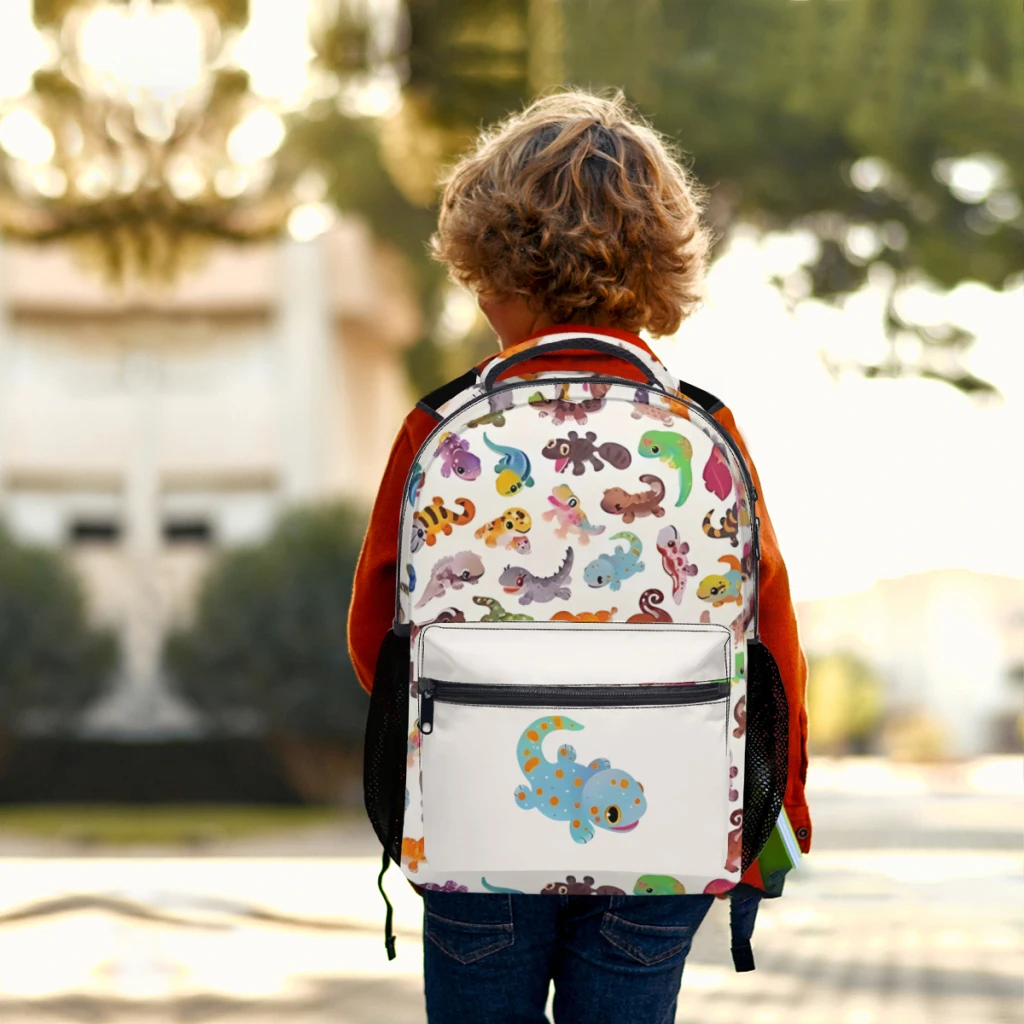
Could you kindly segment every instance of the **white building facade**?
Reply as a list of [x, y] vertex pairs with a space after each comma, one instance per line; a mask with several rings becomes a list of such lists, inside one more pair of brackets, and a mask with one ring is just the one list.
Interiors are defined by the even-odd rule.
[[194, 733], [200, 725], [170, 693], [161, 678], [160, 651], [166, 629], [187, 616], [203, 571], [218, 547], [258, 542], [268, 535], [281, 511], [291, 505], [341, 498], [366, 505], [372, 499], [396, 429], [410, 404], [401, 353], [420, 333], [419, 312], [397, 256], [377, 244], [361, 221], [344, 220], [318, 240], [244, 248], [224, 246], [167, 292], [110, 290], [62, 250], [8, 245], [0, 250], [0, 516], [18, 541], [67, 549], [84, 580], [96, 620], [113, 625], [121, 635], [125, 662], [114, 692], [87, 717], [87, 734], [151, 737]]

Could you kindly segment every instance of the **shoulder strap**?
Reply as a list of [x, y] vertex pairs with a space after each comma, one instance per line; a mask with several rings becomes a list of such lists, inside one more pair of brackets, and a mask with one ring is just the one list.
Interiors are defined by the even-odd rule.
[[461, 393], [478, 385], [480, 378], [475, 366], [459, 377], [439, 387], [418, 401], [415, 406], [428, 414], [440, 422], [444, 417], [439, 411], [441, 407]]

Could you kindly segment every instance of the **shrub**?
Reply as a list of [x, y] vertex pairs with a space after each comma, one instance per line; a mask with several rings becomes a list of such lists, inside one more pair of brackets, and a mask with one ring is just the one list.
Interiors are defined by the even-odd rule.
[[193, 624], [168, 636], [164, 658], [174, 688], [205, 714], [214, 728], [226, 732], [251, 732], [323, 742], [359, 750], [368, 701], [352, 670], [347, 647], [346, 621], [354, 571], [364, 527], [364, 519], [345, 505], [326, 505], [288, 513], [264, 546], [225, 552], [212, 567], [200, 594]]
[[88, 624], [82, 587], [70, 566], [58, 552], [20, 545], [0, 526], [0, 734], [20, 731], [65, 732], [77, 725], [82, 711], [105, 692], [118, 659], [117, 643], [112, 631], [96, 629]]

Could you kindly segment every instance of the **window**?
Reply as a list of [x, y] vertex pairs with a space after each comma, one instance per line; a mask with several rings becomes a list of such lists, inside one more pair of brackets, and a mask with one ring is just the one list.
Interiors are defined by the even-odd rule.
[[213, 542], [213, 530], [210, 521], [204, 518], [176, 518], [165, 520], [163, 527], [163, 536], [166, 543], [175, 545], [182, 544], [198, 544], [205, 545]]
[[120, 522], [114, 518], [95, 516], [93, 517], [79, 517], [72, 520], [70, 524], [68, 533], [70, 542], [75, 545], [100, 544], [116, 544], [122, 539], [122, 527]]

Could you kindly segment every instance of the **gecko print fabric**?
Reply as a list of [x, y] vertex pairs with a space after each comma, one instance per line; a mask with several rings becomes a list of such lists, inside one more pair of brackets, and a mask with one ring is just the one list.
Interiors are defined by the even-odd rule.
[[539, 719], [531, 724], [520, 737], [518, 757], [521, 769], [530, 783], [518, 785], [514, 794], [519, 807], [526, 809], [535, 808], [548, 818], [569, 822], [571, 836], [575, 842], [583, 844], [593, 839], [596, 828], [625, 833], [635, 828], [647, 807], [642, 786], [626, 772], [613, 768], [606, 758], [598, 758], [585, 765], [577, 764], [577, 754], [573, 745], [563, 742], [558, 746], [556, 761], [550, 762], [542, 755], [541, 738], [547, 733], [561, 730], [578, 731], [584, 727], [570, 718], [556, 715]]
[[[407, 490], [411, 501], [403, 517], [404, 563], [418, 584], [415, 592], [401, 594], [398, 620], [413, 623], [431, 620], [441, 608], [457, 608], [472, 622], [487, 613], [473, 598], [484, 597], [516, 612], [550, 620], [557, 613], [582, 615], [616, 607], [612, 619], [626, 620], [636, 609], [645, 590], [663, 590], [675, 607], [672, 620], [732, 624], [744, 609], [744, 593], [753, 591], [752, 523], [734, 458], [683, 405], [649, 391], [622, 386], [550, 383], [539, 377], [501, 392], [500, 426], [488, 411], [496, 394], [472, 404], [426, 444]], [[558, 429], [579, 422], [569, 414], [559, 426], [538, 397], [586, 407], [587, 423], [578, 429]], [[602, 591], [614, 600], [599, 600]]]
[[409, 734], [421, 727], [420, 743], [408, 751], [405, 872], [418, 884], [453, 891], [546, 893], [565, 891], [670, 896], [740, 881], [746, 734], [739, 728], [745, 694], [744, 655], [756, 608], [756, 542], [745, 470], [715, 421], [676, 393], [563, 372], [505, 379], [488, 395], [477, 386], [441, 408], [446, 417], [418, 453], [402, 515], [400, 557], [406, 583], [397, 596], [396, 620], [411, 632]]

